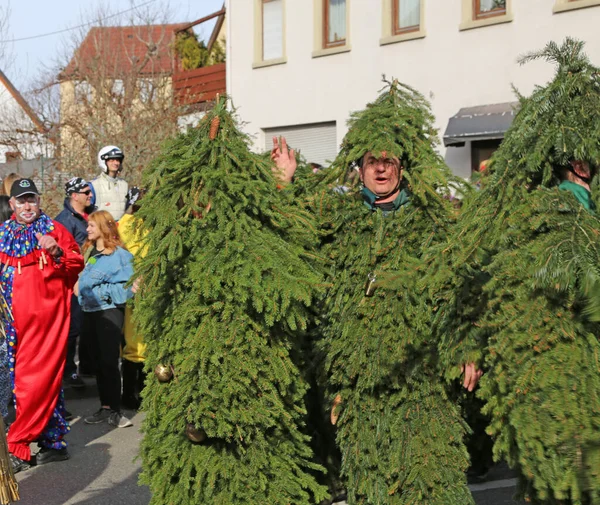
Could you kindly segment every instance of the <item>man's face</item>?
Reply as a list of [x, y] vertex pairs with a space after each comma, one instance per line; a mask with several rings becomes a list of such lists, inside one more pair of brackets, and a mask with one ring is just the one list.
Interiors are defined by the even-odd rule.
[[117, 174], [121, 166], [121, 160], [119, 159], [109, 159], [105, 161], [107, 166], [109, 174]]
[[383, 156], [379, 158], [374, 157], [371, 152], [367, 152], [364, 157], [362, 166], [359, 172], [361, 180], [366, 188], [379, 197], [388, 195], [398, 187], [402, 172], [400, 165], [399, 159], [394, 157], [387, 157], [386, 153], [382, 153]]
[[78, 204], [84, 207], [87, 207], [91, 205], [92, 196], [92, 192], [90, 188], [86, 184], [80, 191], [71, 193], [71, 199]]
[[21, 224], [30, 224], [38, 218], [40, 214], [40, 200], [39, 196], [32, 194], [28, 194], [17, 198], [11, 198], [9, 202], [11, 207], [15, 214], [17, 222]]

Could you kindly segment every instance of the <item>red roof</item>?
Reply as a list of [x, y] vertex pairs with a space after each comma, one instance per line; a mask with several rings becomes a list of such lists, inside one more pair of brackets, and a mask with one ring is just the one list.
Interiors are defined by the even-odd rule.
[[[176, 32], [189, 25], [189, 23], [174, 24], [112, 27], [95, 27], [91, 28], [84, 40], [75, 52], [74, 56], [61, 74], [60, 79], [68, 79], [78, 76], [85, 76], [86, 72], [91, 72], [100, 67], [102, 72], [106, 72], [108, 77], [118, 78], [120, 74], [128, 73], [135, 67], [141, 67], [137, 72], [143, 74], [172, 74], [174, 70], [173, 46]], [[103, 65], [98, 66], [101, 59]]]

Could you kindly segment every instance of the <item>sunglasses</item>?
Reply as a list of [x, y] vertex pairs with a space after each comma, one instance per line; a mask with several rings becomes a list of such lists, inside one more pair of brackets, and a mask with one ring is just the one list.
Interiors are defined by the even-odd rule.
[[87, 191], [76, 192], [74, 193], [79, 194], [89, 195], [93, 192], [90, 190], [85, 190]]

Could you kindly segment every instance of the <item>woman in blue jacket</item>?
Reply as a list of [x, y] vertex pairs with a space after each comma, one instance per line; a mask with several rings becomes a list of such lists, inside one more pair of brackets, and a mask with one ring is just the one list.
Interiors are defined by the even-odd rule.
[[133, 274], [132, 255], [124, 247], [119, 235], [115, 219], [106, 211], [97, 211], [90, 214], [87, 229], [88, 238], [82, 247], [86, 264], [80, 276], [78, 286], [78, 299], [84, 313], [84, 330], [90, 333], [92, 348], [96, 361], [96, 377], [101, 406], [98, 411], [83, 420], [88, 424], [97, 424], [107, 420], [109, 424], [121, 428], [132, 426], [131, 421], [121, 413], [121, 377], [119, 369], [119, 360], [123, 337], [124, 307], [127, 300], [133, 296], [134, 288], [126, 286]]

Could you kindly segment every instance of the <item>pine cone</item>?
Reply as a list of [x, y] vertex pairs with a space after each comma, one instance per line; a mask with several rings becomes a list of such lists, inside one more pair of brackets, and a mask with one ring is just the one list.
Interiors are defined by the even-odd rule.
[[210, 128], [209, 135], [210, 140], [214, 140], [216, 136], [219, 127], [220, 121], [220, 117], [216, 116], [212, 119]]

